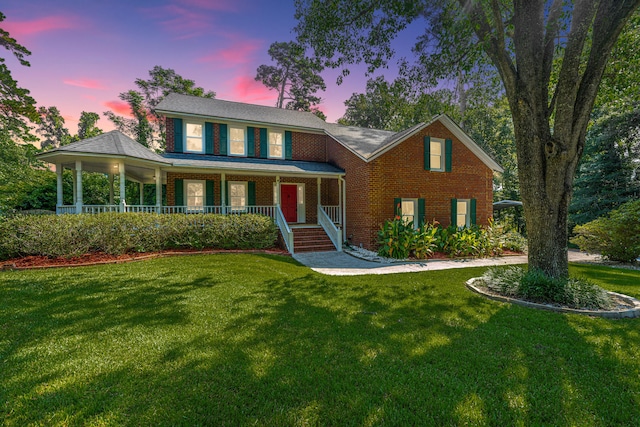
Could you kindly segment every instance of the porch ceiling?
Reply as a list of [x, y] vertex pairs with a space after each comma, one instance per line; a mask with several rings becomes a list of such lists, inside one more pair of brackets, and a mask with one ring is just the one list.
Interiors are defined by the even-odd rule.
[[[63, 168], [74, 170], [76, 169], [76, 160], [82, 160], [82, 171], [109, 174], [119, 174], [119, 161], [124, 161], [125, 169], [125, 175], [128, 180], [150, 184], [155, 183], [155, 167], [133, 159], [112, 157], [93, 156], [87, 157], [75, 155], [68, 155], [64, 156], [58, 156], [46, 160], [58, 164], [62, 164]], [[162, 182], [166, 181], [166, 172], [162, 172]]]

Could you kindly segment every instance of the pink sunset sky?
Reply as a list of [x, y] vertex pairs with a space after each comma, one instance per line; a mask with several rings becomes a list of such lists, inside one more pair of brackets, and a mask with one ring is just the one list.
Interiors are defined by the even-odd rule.
[[[19, 85], [29, 90], [39, 106], [58, 106], [71, 132], [76, 133], [78, 119], [82, 110], [100, 113], [99, 127], [108, 131], [113, 127], [101, 113], [110, 110], [122, 115], [128, 113], [128, 108], [118, 97], [119, 93], [132, 89], [136, 78], [148, 79], [148, 71], [156, 65], [173, 69], [183, 77], [194, 80], [198, 86], [215, 91], [219, 99], [267, 105], [275, 105], [276, 95], [254, 79], [258, 65], [272, 63], [266, 51], [272, 42], [294, 40], [293, 29], [295, 25], [293, 1], [227, 0], [92, 1], [76, 0], [4, 0], [0, 11], [6, 15], [6, 20], [0, 25], [32, 53], [28, 58], [31, 67], [23, 67], [6, 51], [2, 54]], [[354, 92], [364, 92], [367, 78], [362, 67], [353, 67], [342, 85], [336, 85], [337, 70], [328, 70], [323, 73], [328, 90], [319, 94], [323, 99], [320, 108], [333, 123], [344, 114], [344, 102]], [[397, 42], [406, 55], [415, 41], [416, 32], [407, 35]], [[395, 76], [396, 71], [393, 64], [382, 73], [390, 80]]]

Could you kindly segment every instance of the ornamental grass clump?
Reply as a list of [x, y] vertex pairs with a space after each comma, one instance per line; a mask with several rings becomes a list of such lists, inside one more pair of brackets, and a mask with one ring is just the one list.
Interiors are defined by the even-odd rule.
[[577, 277], [563, 278], [553, 278], [548, 276], [540, 270], [532, 270], [526, 271], [521, 267], [510, 267], [506, 268], [489, 268], [480, 279], [489, 290], [504, 296], [511, 297], [533, 302], [545, 304], [557, 304], [576, 309], [609, 309], [612, 305], [612, 301], [607, 291], [586, 279]]

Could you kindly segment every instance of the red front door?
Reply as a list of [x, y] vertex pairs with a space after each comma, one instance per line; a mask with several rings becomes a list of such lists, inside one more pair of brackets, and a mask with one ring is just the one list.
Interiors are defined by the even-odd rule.
[[281, 185], [281, 208], [285, 218], [288, 223], [293, 223], [297, 222], [297, 185]]

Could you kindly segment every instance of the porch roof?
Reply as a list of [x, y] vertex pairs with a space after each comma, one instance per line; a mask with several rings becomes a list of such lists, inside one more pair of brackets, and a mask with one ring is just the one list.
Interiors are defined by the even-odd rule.
[[117, 130], [113, 130], [94, 137], [79, 141], [47, 151], [38, 155], [41, 159], [58, 158], [62, 158], [68, 155], [107, 155], [121, 157], [127, 157], [159, 163], [169, 163], [163, 157], [149, 149]]
[[228, 171], [253, 172], [266, 173], [329, 175], [343, 175], [345, 171], [327, 163], [304, 161], [281, 160], [254, 158], [247, 158], [241, 157], [237, 158], [225, 156], [190, 154], [166, 153], [162, 156], [176, 168], [187, 168], [214, 169]]

